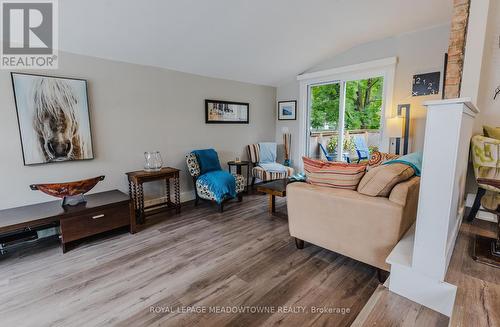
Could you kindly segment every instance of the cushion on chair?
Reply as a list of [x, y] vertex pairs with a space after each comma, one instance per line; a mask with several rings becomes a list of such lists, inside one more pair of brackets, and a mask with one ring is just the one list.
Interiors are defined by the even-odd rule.
[[270, 181], [279, 179], [283, 179], [293, 175], [294, 171], [294, 169], [290, 167], [285, 167], [286, 172], [269, 172], [265, 170], [261, 167], [257, 166], [252, 169], [252, 177], [254, 177], [262, 181]]
[[214, 149], [205, 149], [201, 150], [197, 150], [191, 152], [196, 155], [200, 168], [202, 174], [213, 171], [221, 170], [221, 168], [217, 153]]
[[307, 177], [307, 182], [315, 185], [354, 190], [356, 189], [361, 179], [365, 173], [366, 165], [362, 164], [351, 164], [340, 162], [331, 162], [311, 159], [303, 156], [304, 169]]
[[387, 165], [382, 165], [373, 168], [366, 173], [361, 180], [358, 186], [357, 191], [362, 194], [370, 196], [377, 196], [388, 197], [393, 187], [399, 183], [407, 180], [415, 175], [415, 170], [411, 167], [402, 163], [395, 163]]
[[500, 128], [498, 127], [493, 127], [485, 125], [483, 127], [483, 132], [486, 137], [494, 138], [495, 139], [500, 140]]
[[[493, 138], [480, 135], [474, 135], [471, 140], [471, 150], [474, 172], [476, 180], [480, 178], [495, 179], [500, 179], [500, 140]], [[482, 184], [478, 185], [485, 190], [498, 193], [500, 190], [490, 185]]]

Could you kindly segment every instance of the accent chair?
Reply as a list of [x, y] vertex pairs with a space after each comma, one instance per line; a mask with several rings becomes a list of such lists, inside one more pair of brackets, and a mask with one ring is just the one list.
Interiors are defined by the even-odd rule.
[[482, 135], [474, 135], [471, 140], [471, 148], [473, 167], [475, 177], [478, 184], [478, 190], [472, 207], [467, 219], [468, 221], [472, 221], [475, 217], [481, 205], [481, 201], [484, 195], [487, 194], [489, 202], [495, 201], [495, 199], [500, 192], [500, 189], [488, 184], [484, 184], [479, 181], [481, 179], [500, 179], [500, 162], [499, 157], [500, 145], [500, 141], [494, 138], [490, 138]]
[[280, 179], [284, 179], [293, 175], [294, 169], [291, 167], [284, 166], [285, 168], [285, 172], [269, 172], [264, 169], [258, 165], [260, 157], [259, 156], [260, 151], [259, 144], [251, 144], [247, 146], [248, 158], [252, 165], [251, 176], [252, 174], [252, 181], [251, 183], [252, 187], [255, 183], [255, 180], [258, 179], [263, 182], [266, 182]]
[[[197, 206], [200, 199], [218, 203], [219, 212], [223, 212], [224, 203], [234, 198], [234, 197], [227, 193], [221, 193], [218, 188], [224, 187], [231, 188], [232, 186], [227, 184], [227, 178], [218, 185], [205, 178], [207, 174], [214, 173], [219, 174], [224, 178], [228, 177], [229, 173], [220, 169], [220, 163], [218, 168], [207, 173], [203, 171], [195, 151], [193, 151], [186, 156], [186, 161], [189, 173], [193, 179], [195, 187], [195, 206]], [[242, 202], [243, 193], [247, 182], [244, 176], [236, 174], [230, 174], [234, 177], [235, 187], [234, 193], [238, 200], [238, 202]], [[217, 158], [217, 164], [218, 162], [218, 157], [216, 152], [214, 151]]]

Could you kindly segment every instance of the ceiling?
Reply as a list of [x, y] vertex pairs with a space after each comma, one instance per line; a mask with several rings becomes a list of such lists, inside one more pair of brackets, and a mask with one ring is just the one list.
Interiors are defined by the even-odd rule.
[[86, 55], [160, 67], [196, 74], [266, 85], [277, 85], [282, 81], [293, 77], [325, 59], [363, 43], [450, 22], [452, 5], [450, 0], [213, 0], [59, 0], [60, 50]]

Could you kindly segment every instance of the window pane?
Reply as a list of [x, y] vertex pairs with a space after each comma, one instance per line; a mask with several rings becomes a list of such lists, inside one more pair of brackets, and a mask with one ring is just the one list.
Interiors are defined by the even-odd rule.
[[359, 156], [362, 161], [369, 156], [368, 150], [374, 150], [378, 149], [380, 140], [381, 113], [383, 94], [383, 77], [376, 77], [372, 78], [346, 82], [346, 104], [344, 122], [345, 122], [346, 138], [345, 142], [350, 144], [349, 148], [351, 160], [357, 160]]
[[315, 85], [310, 88], [310, 134], [309, 157], [318, 158], [330, 160], [335, 160], [339, 126], [340, 83], [333, 83], [331, 84]]
[[311, 89], [311, 130], [338, 130], [339, 112], [340, 86], [337, 82], [336, 84], [331, 84], [312, 86]]
[[348, 130], [370, 129], [379, 130], [380, 128], [381, 113], [383, 84], [383, 77], [377, 77], [368, 79], [346, 82], [346, 101], [345, 128]]

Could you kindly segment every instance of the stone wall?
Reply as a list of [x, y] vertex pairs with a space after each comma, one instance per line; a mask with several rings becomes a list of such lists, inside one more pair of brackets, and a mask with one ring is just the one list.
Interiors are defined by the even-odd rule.
[[444, 97], [447, 99], [460, 97], [460, 90], [462, 78], [466, 39], [470, 5], [470, 0], [454, 0], [454, 5], [448, 53], [448, 62], [446, 72], [446, 79], [444, 83]]

